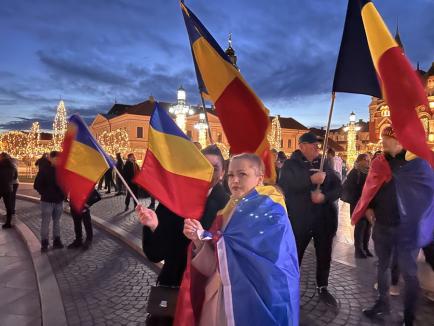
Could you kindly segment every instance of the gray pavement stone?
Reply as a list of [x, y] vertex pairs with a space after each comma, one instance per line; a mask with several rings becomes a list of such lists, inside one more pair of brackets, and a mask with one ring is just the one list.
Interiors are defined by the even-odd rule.
[[[103, 323], [113, 322], [118, 325], [138, 321], [137, 311], [140, 317], [146, 317], [146, 304], [149, 293], [149, 287], [155, 283], [156, 277], [155, 268], [138, 255], [110, 236], [95, 229], [93, 246], [88, 251], [63, 249], [59, 250], [50, 249], [48, 253], [49, 259], [59, 284], [67, 315], [68, 323], [72, 325], [93, 325], [97, 321]], [[38, 205], [21, 200], [17, 202], [22, 220], [39, 238], [40, 220], [38, 213]], [[72, 218], [68, 215], [64, 214], [61, 219], [61, 228], [62, 240], [66, 245], [74, 240]], [[138, 302], [132, 299], [134, 295], [144, 299]]]

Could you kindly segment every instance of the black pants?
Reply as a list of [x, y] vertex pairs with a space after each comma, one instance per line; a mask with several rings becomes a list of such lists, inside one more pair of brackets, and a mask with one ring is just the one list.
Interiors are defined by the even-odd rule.
[[299, 265], [301, 265], [303, 256], [306, 249], [308, 245], [313, 237], [315, 250], [316, 258], [316, 279], [318, 287], [328, 286], [328, 280], [330, 272], [332, 248], [335, 233], [331, 234], [326, 230], [322, 229], [318, 226], [313, 229], [314, 230], [303, 232], [295, 232], [295, 237], [297, 248], [298, 255]]
[[11, 206], [12, 214], [15, 214], [16, 212], [15, 208], [16, 206], [16, 196], [19, 185], [20, 184], [13, 184], [13, 191], [11, 195]]
[[110, 193], [111, 191], [111, 187], [112, 185], [115, 189], [116, 192], [116, 186], [113, 180], [113, 178], [111, 174], [104, 176], [105, 187], [107, 188], [107, 192]]
[[123, 189], [124, 186], [120, 177], [118, 176], [116, 176], [116, 181], [117, 191], [118, 193], [122, 193]]
[[371, 237], [371, 229], [372, 229], [371, 225], [367, 219], [362, 217], [356, 225], [354, 231], [354, 245], [356, 250], [368, 250], [370, 237]]
[[[138, 191], [139, 189], [137, 185], [133, 184], [128, 184], [136, 198], [138, 197]], [[126, 207], [129, 207], [131, 196], [129, 191], [127, 190], [126, 198], [125, 199], [125, 203]], [[136, 203], [133, 199], [133, 201], [134, 209], [137, 205]]]
[[379, 300], [385, 304], [389, 305], [390, 269], [392, 265], [395, 252], [399, 268], [405, 282], [404, 305], [404, 315], [407, 320], [413, 320], [415, 315], [420, 290], [417, 272], [417, 257], [420, 249], [407, 249], [399, 246], [398, 239], [398, 227], [383, 226], [379, 224], [374, 225], [373, 237], [376, 253], [379, 259], [379, 263], [377, 269]]
[[73, 218], [74, 224], [74, 228], [76, 240], [80, 240], [80, 242], [83, 238], [82, 227], [82, 222], [84, 226], [86, 233], [86, 241], [92, 241], [93, 237], [93, 229], [92, 227], [90, 211], [86, 209], [81, 213], [77, 213], [73, 211], [75, 210], [71, 210], [71, 214]]
[[12, 192], [3, 192], [5, 193], [0, 193], [0, 198], [3, 198], [3, 200], [7, 215], [6, 216], [6, 224], [10, 224], [12, 219], [12, 213], [13, 215], [12, 208]]

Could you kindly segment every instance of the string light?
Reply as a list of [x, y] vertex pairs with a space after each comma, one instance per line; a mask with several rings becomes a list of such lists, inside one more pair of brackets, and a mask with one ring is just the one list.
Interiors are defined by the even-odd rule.
[[118, 153], [125, 154], [130, 151], [129, 142], [129, 138], [126, 129], [121, 128], [110, 132], [105, 131], [98, 136], [98, 141], [106, 152], [108, 154], [114, 157]]
[[230, 155], [229, 150], [226, 146], [225, 144], [219, 142], [215, 142], [215, 144], [220, 150], [224, 159], [227, 160], [229, 159]]
[[53, 150], [59, 151], [61, 150], [61, 146], [67, 129], [67, 112], [63, 100], [60, 100], [57, 109], [53, 124]]
[[279, 116], [277, 116], [273, 118], [271, 125], [271, 129], [267, 137], [271, 149], [276, 149], [277, 151], [281, 151], [282, 139], [281, 127], [280, 125]]

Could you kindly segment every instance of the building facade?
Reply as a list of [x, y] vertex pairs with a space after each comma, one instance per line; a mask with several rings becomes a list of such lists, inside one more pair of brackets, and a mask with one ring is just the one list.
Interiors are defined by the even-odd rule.
[[[134, 105], [114, 104], [107, 113], [98, 114], [90, 125], [90, 129], [96, 138], [105, 132], [109, 132], [119, 129], [126, 129], [129, 141], [129, 151], [133, 152], [138, 160], [143, 160], [148, 144], [148, 135], [150, 119], [154, 106], [155, 101], [151, 96], [148, 100]], [[309, 129], [307, 128], [293, 118], [277, 116], [275, 117], [270, 117], [271, 121], [275, 120], [275, 124], [277, 124], [279, 129], [280, 138], [275, 148], [289, 154], [296, 150], [299, 137]], [[204, 112], [201, 106], [190, 105], [188, 111], [185, 123], [186, 134], [195, 142], [200, 142], [200, 131], [197, 127]], [[214, 142], [229, 150], [229, 144], [217, 115], [213, 108], [206, 108], [209, 131]], [[176, 122], [176, 116], [170, 113], [179, 101], [175, 103], [163, 102], [159, 102], [160, 107], [166, 110]], [[211, 143], [208, 134], [208, 129], [206, 132], [207, 145]]]

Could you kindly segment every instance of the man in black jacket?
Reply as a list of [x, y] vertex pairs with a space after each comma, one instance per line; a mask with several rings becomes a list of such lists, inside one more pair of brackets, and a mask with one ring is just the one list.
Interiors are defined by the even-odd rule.
[[6, 222], [2, 226], [4, 229], [12, 227], [11, 220], [12, 222], [13, 208], [13, 203], [12, 199], [13, 189], [13, 182], [14, 178], [17, 174], [17, 171], [10, 156], [6, 153], [1, 153], [0, 156], [0, 198], [3, 198], [3, 200], [7, 214], [6, 218]]
[[[415, 315], [420, 288], [417, 273], [417, 259], [420, 249], [416, 248], [408, 248], [405, 246], [399, 246], [399, 227], [401, 220], [398, 204], [397, 193], [394, 178], [383, 184], [371, 201], [365, 214], [366, 218], [374, 225], [373, 236], [375, 251], [378, 258], [377, 276], [379, 297], [375, 304], [370, 308], [362, 311], [367, 317], [372, 318], [382, 317], [390, 312], [389, 288], [390, 284], [389, 270], [391, 266], [394, 255], [396, 255], [397, 262], [401, 273], [405, 281], [404, 314], [404, 324], [407, 326], [414, 324]], [[382, 133], [382, 139], [384, 150], [386, 160], [393, 174], [408, 163], [405, 158], [406, 151], [396, 138], [394, 131], [391, 127], [386, 127]]]
[[292, 154], [291, 158], [286, 161], [281, 169], [278, 184], [285, 193], [287, 208], [296, 241], [299, 261], [300, 266], [305, 250], [313, 237], [316, 254], [316, 273], [317, 289], [320, 299], [332, 306], [337, 307], [337, 302], [327, 289], [330, 269], [333, 239], [337, 231], [338, 219], [337, 207], [335, 202], [340, 196], [342, 189], [341, 182], [335, 171], [325, 165], [324, 172], [320, 171], [319, 142], [315, 134], [309, 132], [299, 137], [299, 149]]
[[45, 253], [48, 249], [49, 239], [49, 231], [50, 219], [53, 219], [53, 249], [60, 249], [64, 247], [61, 241], [60, 234], [60, 220], [63, 210], [63, 202], [65, 197], [56, 180], [56, 168], [55, 168], [58, 152], [56, 151], [51, 151], [48, 158], [50, 164], [45, 166], [41, 166], [34, 183], [34, 188], [41, 196], [41, 215], [42, 219], [41, 226], [41, 251]]

